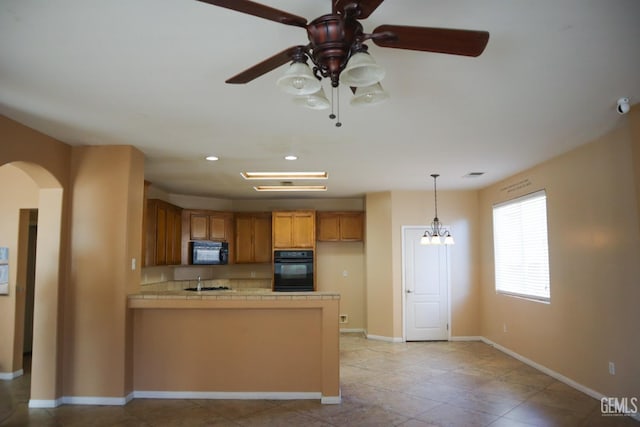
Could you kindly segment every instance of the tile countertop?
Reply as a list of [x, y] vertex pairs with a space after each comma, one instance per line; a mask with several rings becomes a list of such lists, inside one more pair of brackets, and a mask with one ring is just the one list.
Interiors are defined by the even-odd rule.
[[[154, 301], [177, 301], [193, 303], [201, 302], [246, 301], [284, 301], [288, 300], [305, 301], [340, 300], [340, 294], [336, 292], [273, 292], [270, 287], [240, 287], [236, 288], [232, 286], [230, 290], [188, 291], [183, 288], [195, 286], [193, 281], [172, 281], [151, 285], [143, 285], [140, 292], [128, 295], [129, 306], [133, 308], [145, 306]], [[228, 286], [234, 284], [215, 280], [202, 281], [202, 286]], [[247, 286], [248, 282], [241, 284]]]
[[336, 292], [274, 292], [269, 289], [261, 288], [248, 288], [244, 289], [238, 289], [203, 291], [189, 291], [181, 290], [173, 291], [169, 290], [165, 291], [143, 291], [139, 293], [127, 295], [129, 299], [188, 299], [192, 300], [213, 299], [227, 300], [236, 299], [240, 300], [247, 299], [281, 299], [285, 300], [296, 299], [340, 299], [340, 294]]

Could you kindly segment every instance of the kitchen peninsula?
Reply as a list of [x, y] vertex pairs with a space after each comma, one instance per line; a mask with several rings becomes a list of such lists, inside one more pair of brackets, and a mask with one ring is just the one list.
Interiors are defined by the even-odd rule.
[[340, 403], [339, 372], [339, 294], [330, 292], [272, 292], [268, 289], [232, 289], [226, 290], [194, 292], [181, 290], [146, 291], [128, 296], [128, 305], [133, 317], [133, 381], [134, 397], [147, 398], [254, 399], [321, 399], [322, 403]]

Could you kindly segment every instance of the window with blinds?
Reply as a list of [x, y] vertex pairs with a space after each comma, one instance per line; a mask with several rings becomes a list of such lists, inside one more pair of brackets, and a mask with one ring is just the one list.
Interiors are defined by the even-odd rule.
[[547, 228], [546, 194], [543, 190], [493, 206], [493, 224], [496, 292], [550, 302], [550, 291]]

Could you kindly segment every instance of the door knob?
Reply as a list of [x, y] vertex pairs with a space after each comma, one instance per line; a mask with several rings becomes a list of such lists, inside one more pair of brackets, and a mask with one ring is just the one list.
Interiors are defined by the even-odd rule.
[[408, 290], [407, 288], [406, 293], [412, 293], [413, 291], [409, 289]]

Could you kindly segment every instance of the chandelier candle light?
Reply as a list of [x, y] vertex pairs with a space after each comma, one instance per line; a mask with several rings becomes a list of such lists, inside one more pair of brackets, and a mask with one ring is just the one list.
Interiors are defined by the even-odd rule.
[[[438, 245], [443, 243], [446, 245], [454, 245], [454, 240], [449, 231], [443, 227], [438, 218], [437, 203], [437, 195], [436, 180], [439, 174], [431, 174], [434, 180], [434, 190], [435, 212], [435, 216], [431, 224], [430, 229], [426, 230], [420, 241], [420, 244], [425, 245], [435, 244]], [[442, 238], [444, 238], [444, 243], [442, 239]]]

